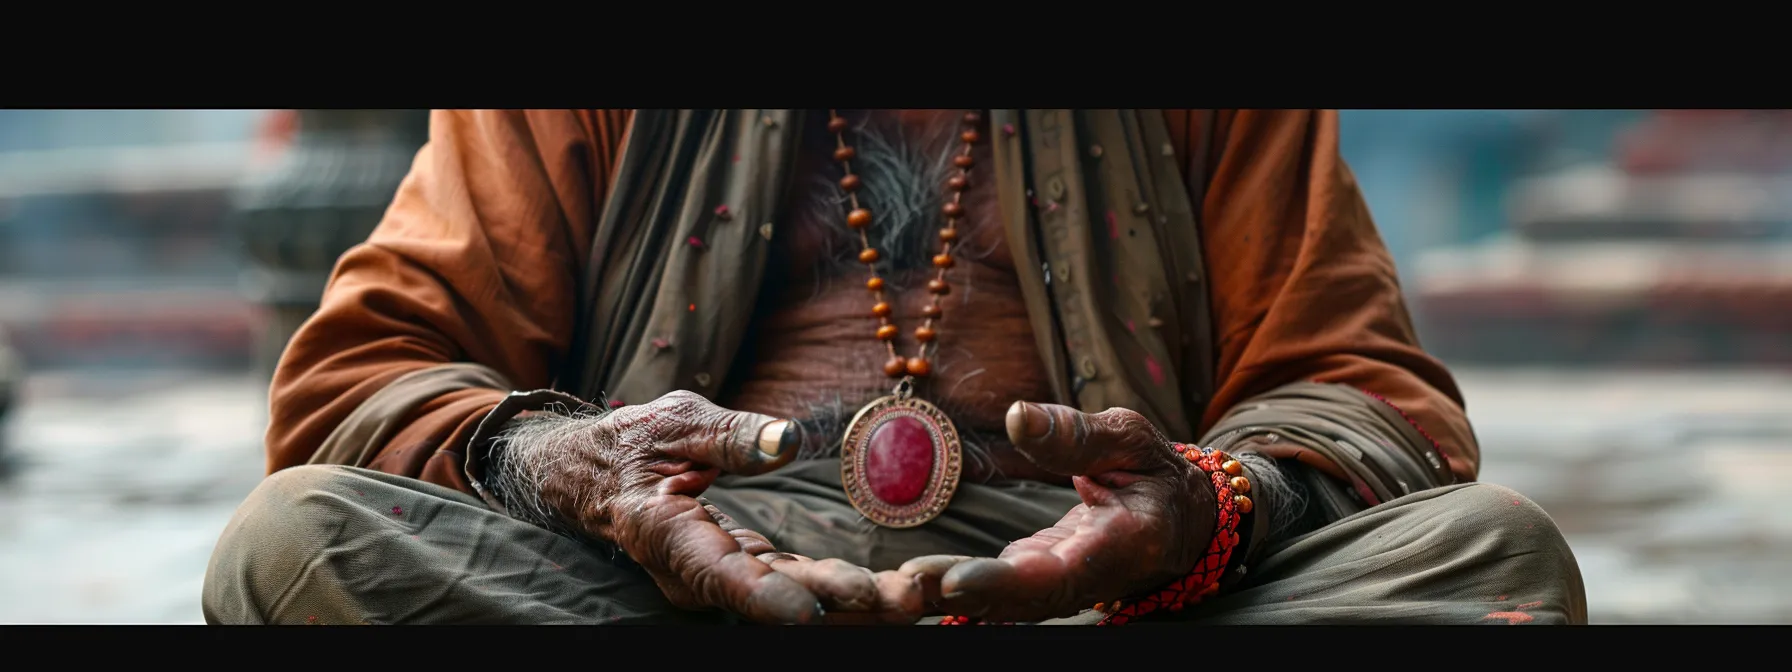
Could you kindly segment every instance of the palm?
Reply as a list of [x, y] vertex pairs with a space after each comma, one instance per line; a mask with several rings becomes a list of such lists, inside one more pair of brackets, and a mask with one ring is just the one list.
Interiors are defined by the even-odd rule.
[[1010, 544], [995, 558], [978, 559], [946, 556], [919, 558], [904, 567], [930, 582], [937, 579], [937, 593], [948, 613], [1019, 622], [1069, 615], [1096, 604], [1128, 597], [1172, 581], [1193, 567], [1213, 522], [1211, 491], [1204, 488], [1205, 476], [1186, 461], [1145, 420], [1126, 410], [1087, 415], [1062, 406], [1016, 405], [1029, 411], [1056, 414], [1059, 419], [1030, 428], [1011, 414], [1009, 432], [1017, 448], [1044, 469], [1073, 476], [1072, 481], [1082, 500], [1053, 526]]

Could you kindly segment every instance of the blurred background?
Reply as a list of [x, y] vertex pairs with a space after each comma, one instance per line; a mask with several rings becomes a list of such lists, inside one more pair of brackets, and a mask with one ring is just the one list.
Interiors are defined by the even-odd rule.
[[[1792, 621], [1792, 513], [1778, 508], [1792, 476], [1792, 187], [1792, 113], [1777, 111], [1350, 110], [1343, 112], [1343, 147], [1396, 262], [1424, 344], [1455, 368], [1484, 451], [1482, 480], [1514, 487], [1542, 504], [1563, 527], [1581, 564], [1594, 623], [1780, 623]], [[262, 476], [261, 440], [269, 369], [288, 335], [313, 307], [335, 256], [369, 232], [427, 134], [427, 113], [402, 110], [0, 110], [0, 387], [0, 623], [200, 623], [200, 583], [214, 542], [237, 504]]]

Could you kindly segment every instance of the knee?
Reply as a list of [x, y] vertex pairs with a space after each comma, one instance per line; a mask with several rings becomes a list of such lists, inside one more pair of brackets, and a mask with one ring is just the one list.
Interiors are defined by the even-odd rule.
[[1456, 524], [1479, 529], [1524, 530], [1539, 538], [1558, 539], [1562, 536], [1555, 522], [1542, 507], [1521, 493], [1504, 486], [1487, 483], [1472, 483], [1461, 487], [1443, 497], [1452, 501], [1451, 508], [1462, 513]]
[[222, 531], [209, 562], [203, 586], [202, 606], [208, 623], [265, 623], [268, 599], [276, 597], [326, 545], [328, 534], [341, 526], [344, 509], [340, 492], [354, 492], [357, 476], [346, 468], [330, 465], [309, 465], [286, 469], [267, 476], [247, 497]]
[[1521, 577], [1560, 593], [1570, 621], [1584, 620], [1584, 595], [1579, 568], [1565, 537], [1551, 516], [1531, 499], [1507, 487], [1482, 482], [1461, 487], [1439, 498], [1454, 501], [1438, 514], [1463, 542], [1459, 550], [1484, 561], [1504, 565], [1503, 574], [1515, 579]]

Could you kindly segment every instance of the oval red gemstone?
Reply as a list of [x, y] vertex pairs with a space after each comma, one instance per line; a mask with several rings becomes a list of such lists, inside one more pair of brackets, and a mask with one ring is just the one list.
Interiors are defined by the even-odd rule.
[[889, 504], [902, 505], [912, 503], [922, 495], [932, 475], [934, 459], [934, 444], [932, 435], [925, 423], [915, 418], [903, 416], [882, 423], [872, 434], [866, 448], [865, 480], [875, 497]]

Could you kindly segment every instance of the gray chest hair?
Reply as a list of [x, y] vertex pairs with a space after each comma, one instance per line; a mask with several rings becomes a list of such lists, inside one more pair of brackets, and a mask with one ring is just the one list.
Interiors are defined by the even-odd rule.
[[[953, 142], [957, 128], [951, 119], [919, 129], [876, 118], [855, 124], [844, 135], [857, 154], [851, 165], [863, 183], [857, 192], [860, 205], [875, 214], [867, 235], [880, 254], [880, 271], [928, 269], [939, 245], [937, 231], [945, 222], [940, 210], [946, 199], [945, 184], [954, 169], [951, 161], [959, 146]], [[845, 226], [845, 214], [850, 208], [848, 194], [837, 185], [844, 168], [829, 159], [825, 168], [812, 174], [802, 189], [802, 220], [821, 229], [827, 244], [830, 271], [836, 274], [862, 273], [863, 267], [856, 258], [860, 248], [856, 232]], [[807, 149], [831, 152], [831, 147]]]

